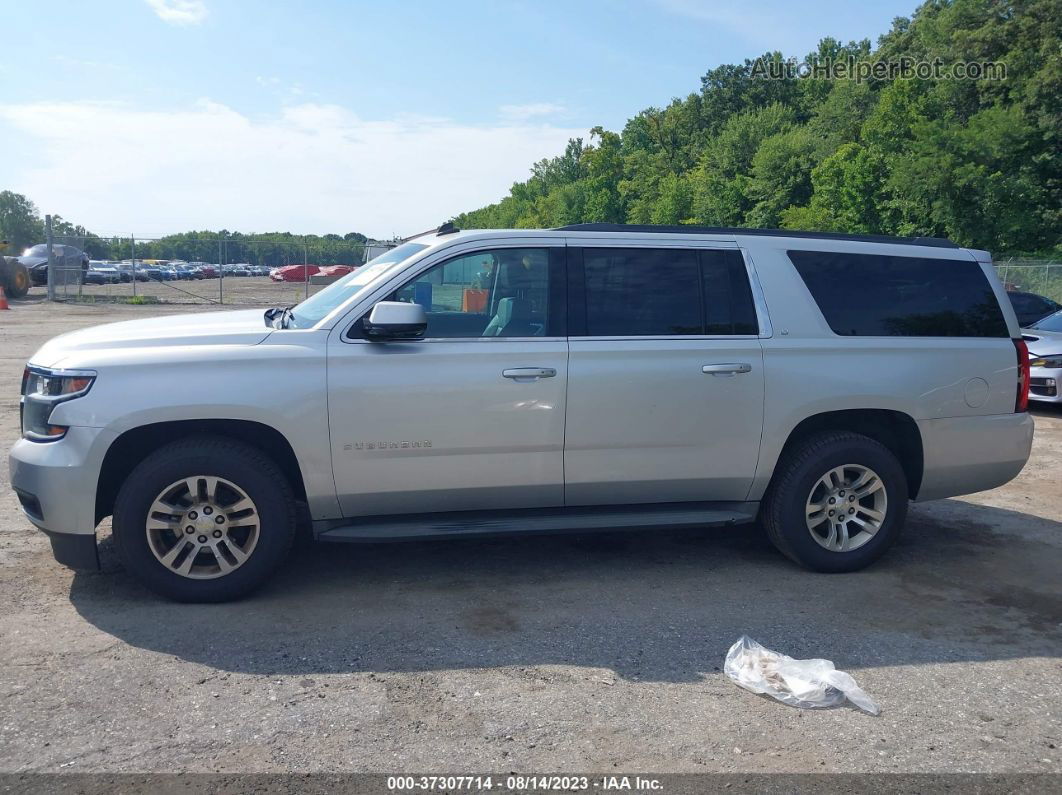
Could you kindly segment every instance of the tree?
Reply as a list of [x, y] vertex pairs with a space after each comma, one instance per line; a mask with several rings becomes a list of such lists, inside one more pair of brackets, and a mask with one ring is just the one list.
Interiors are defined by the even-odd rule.
[[0, 191], [0, 240], [7, 240], [12, 251], [21, 253], [23, 249], [36, 243], [42, 242], [44, 235], [44, 226], [36, 205], [23, 195], [8, 190]]

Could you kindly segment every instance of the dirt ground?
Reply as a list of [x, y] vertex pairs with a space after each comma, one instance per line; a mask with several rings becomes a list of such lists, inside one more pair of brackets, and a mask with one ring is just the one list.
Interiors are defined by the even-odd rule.
[[[1060, 772], [1062, 720], [1062, 410], [1037, 409], [1034, 457], [1018, 479], [991, 493], [913, 506], [905, 536], [887, 558], [863, 574], [824, 576], [800, 571], [773, 550], [757, 529], [319, 547], [304, 551], [262, 592], [241, 603], [209, 606], [164, 603], [132, 581], [117, 563], [106, 522], [100, 530], [103, 573], [76, 574], [54, 563], [47, 540], [22, 517], [3, 466], [0, 480], [0, 771], [370, 771], [383, 773], [489, 771], [543, 772], [870, 771]], [[883, 709], [878, 718], [847, 708], [803, 712], [738, 689], [720, 673], [726, 650], [742, 633], [794, 657], [826, 657], [850, 672]], [[24, 361], [49, 337], [90, 324], [181, 311], [189, 306], [56, 306], [29, 299], [0, 314], [0, 446], [5, 451], [18, 437], [18, 384]]]

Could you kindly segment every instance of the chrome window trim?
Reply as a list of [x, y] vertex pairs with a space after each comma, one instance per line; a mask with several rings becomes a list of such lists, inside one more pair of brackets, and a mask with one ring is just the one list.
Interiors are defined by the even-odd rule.
[[759, 327], [759, 338], [768, 339], [773, 337], [773, 329], [763, 290], [750, 252], [745, 247], [738, 247], [738, 251], [742, 255], [752, 294], [754, 306]]

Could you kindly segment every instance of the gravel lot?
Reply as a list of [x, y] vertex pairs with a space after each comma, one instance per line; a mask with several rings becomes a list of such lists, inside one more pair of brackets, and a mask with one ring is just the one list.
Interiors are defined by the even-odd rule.
[[[236, 304], [289, 305], [303, 300], [307, 293], [312, 294], [323, 289], [323, 285], [306, 285], [302, 283], [275, 283], [268, 277], [227, 277], [223, 280], [216, 279], [136, 282], [135, 289], [133, 283], [126, 283], [102, 285], [70, 285], [65, 292], [60, 286], [59, 295], [77, 296], [79, 289], [83, 298], [105, 302], [117, 299], [127, 300], [137, 296], [158, 299], [167, 303], [180, 304], [208, 305], [219, 302]], [[27, 301], [44, 300], [48, 288], [41, 286], [31, 288]]]
[[[1034, 457], [1018, 480], [990, 493], [913, 507], [906, 535], [886, 559], [864, 574], [824, 576], [801, 572], [773, 551], [757, 529], [353, 546], [321, 546], [302, 552], [268, 588], [243, 603], [213, 606], [176, 605], [160, 601], [126, 577], [116, 560], [106, 523], [100, 530], [103, 573], [78, 575], [53, 563], [46, 538], [23, 519], [2, 466], [0, 486], [0, 771], [255, 771], [494, 772], [921, 771], [1060, 772], [1062, 731], [1062, 411], [1037, 410]], [[741, 633], [795, 657], [824, 656], [850, 672], [883, 709], [877, 718], [846, 708], [805, 713], [735, 688], [720, 672], [726, 650]], [[98, 323], [186, 310], [189, 306], [57, 306], [29, 299], [0, 314], [0, 443], [4, 451], [18, 436], [17, 386], [25, 359], [51, 335]]]

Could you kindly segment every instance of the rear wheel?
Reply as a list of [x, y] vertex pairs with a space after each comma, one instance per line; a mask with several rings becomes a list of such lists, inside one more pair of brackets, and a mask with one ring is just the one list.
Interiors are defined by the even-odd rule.
[[274, 462], [262, 452], [244, 443], [220, 437], [197, 437], [175, 442], [157, 450], [134, 469], [121, 488], [114, 508], [113, 529], [117, 549], [127, 569], [152, 590], [177, 601], [216, 602], [240, 598], [262, 584], [289, 554], [295, 531], [295, 506], [291, 486]]
[[906, 476], [900, 463], [889, 449], [872, 438], [852, 433], [826, 433], [806, 439], [781, 461], [764, 504], [763, 521], [770, 539], [781, 552], [803, 566], [820, 572], [848, 572], [863, 568], [880, 558], [897, 539], [906, 518], [908, 495]]

